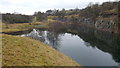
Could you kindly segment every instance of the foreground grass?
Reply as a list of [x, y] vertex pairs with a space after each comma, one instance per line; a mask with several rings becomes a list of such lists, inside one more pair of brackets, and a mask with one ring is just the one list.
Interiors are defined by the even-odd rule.
[[2, 48], [2, 52], [3, 56], [2, 61], [3, 66], [79, 66], [79, 64], [77, 64], [77, 63], [73, 61], [69, 58], [58, 52], [52, 48], [44, 44], [39, 41], [28, 38], [16, 36], [14, 36], [2, 34], [2, 42], [3, 40], [2, 45], [3, 45]]

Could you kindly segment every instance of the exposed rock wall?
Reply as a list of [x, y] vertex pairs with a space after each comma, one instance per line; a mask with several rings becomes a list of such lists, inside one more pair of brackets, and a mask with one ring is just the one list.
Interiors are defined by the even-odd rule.
[[81, 18], [77, 21], [79, 21], [79, 24], [80, 26], [91, 27], [98, 30], [112, 33], [119, 33], [120, 32], [120, 28], [119, 30], [120, 26], [118, 24], [120, 23], [114, 19], [117, 19], [115, 18], [110, 19], [112, 18], [102, 18], [98, 19], [95, 21], [94, 21], [89, 18]]
[[95, 26], [94, 23], [95, 25], [94, 21], [93, 21], [89, 18], [81, 18], [79, 21], [80, 24], [90, 27], [94, 27]]
[[95, 22], [95, 28], [99, 30], [110, 32], [115, 32], [116, 23], [114, 21], [108, 20], [99, 20]]

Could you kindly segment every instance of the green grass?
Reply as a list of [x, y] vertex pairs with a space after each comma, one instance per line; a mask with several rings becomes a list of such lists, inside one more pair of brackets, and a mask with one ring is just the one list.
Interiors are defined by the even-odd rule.
[[44, 44], [39, 41], [28, 38], [16, 36], [6, 35], [7, 34], [2, 34], [2, 56], [3, 54], [2, 62], [3, 66], [79, 66], [79, 64], [78, 64], [66, 56], [65, 56], [54, 49]]
[[[0, 31], [1, 32], [11, 32], [22, 31], [29, 30], [35, 28], [43, 28], [47, 29], [49, 27], [45, 24], [47, 23], [38, 22], [34, 22], [36, 23], [26, 23], [12, 24], [8, 24], [2, 23], [2, 31]], [[37, 25], [43, 25], [40, 27], [34, 27]]]

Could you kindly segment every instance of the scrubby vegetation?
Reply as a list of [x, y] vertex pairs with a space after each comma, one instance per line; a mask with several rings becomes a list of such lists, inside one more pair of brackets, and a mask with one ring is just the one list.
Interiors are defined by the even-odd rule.
[[51, 19], [51, 18], [55, 20], [63, 20], [63, 21], [67, 20], [71, 18], [77, 17], [78, 19], [82, 17], [89, 18], [93, 20], [97, 20], [99, 17], [108, 18], [112, 16], [113, 18], [113, 16], [117, 16], [117, 18], [119, 14], [120, 16], [119, 10], [119, 6], [118, 8], [119, 4], [118, 3], [120, 2], [116, 1], [113, 1], [115, 2], [105, 2], [102, 4], [97, 3], [93, 4], [94, 3], [89, 3], [87, 7], [82, 9], [77, 8], [73, 9], [71, 9], [67, 10], [63, 8], [62, 10], [56, 10], [58, 9], [51, 10], [47, 10], [45, 13], [40, 11], [33, 13], [35, 14], [30, 16], [30, 15], [15, 14], [11, 14], [9, 13], [3, 14], [3, 22], [10, 23], [25, 23], [32, 22], [33, 20], [41, 22], [40, 21], [48, 20], [46, 19]]
[[75, 15], [79, 15], [79, 17], [87, 17], [93, 19], [97, 19], [99, 16], [104, 17], [108, 17], [116, 15], [118, 15], [118, 3], [120, 2], [115, 1], [117, 2], [105, 2], [102, 4], [97, 3], [93, 4], [94, 3], [89, 3], [87, 7], [83, 9], [75, 8], [76, 9], [65, 10], [64, 8], [61, 10], [55, 10], [57, 9], [53, 10], [50, 10], [46, 11], [46, 14], [49, 16], [57, 16], [62, 19], [62, 18], [65, 19], [67, 15], [68, 16]]
[[19, 14], [15, 14], [5, 13], [7, 14], [2, 14], [2, 21], [5, 23], [11, 24], [18, 23], [30, 23], [32, 20], [32, 16]]
[[39, 11], [40, 12], [36, 12], [35, 11], [34, 16], [37, 22], [38, 21], [43, 21], [47, 20], [47, 15], [46, 14]]

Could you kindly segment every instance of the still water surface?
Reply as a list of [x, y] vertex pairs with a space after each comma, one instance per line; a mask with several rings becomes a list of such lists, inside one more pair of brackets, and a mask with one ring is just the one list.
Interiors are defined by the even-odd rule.
[[[99, 34], [98, 32], [99, 36], [96, 36], [96, 33], [93, 34], [84, 32], [82, 33], [79, 31], [78, 34], [68, 33], [61, 33], [49, 31], [41, 31], [37, 29], [33, 29], [30, 33], [26, 34], [22, 34], [21, 37], [29, 37], [34, 39], [39, 40], [45, 43], [59, 51], [65, 55], [71, 58], [78, 63], [83, 66], [118, 66], [119, 64], [120, 57], [118, 53], [118, 51], [120, 48], [119, 44], [120, 44], [119, 40], [118, 42], [118, 37], [114, 37], [110, 35], [110, 37], [108, 34], [104, 36], [103, 38], [104, 34], [100, 35], [100, 32]], [[80, 35], [79, 33], [80, 32]], [[113, 38], [110, 38], [111, 37]]]

